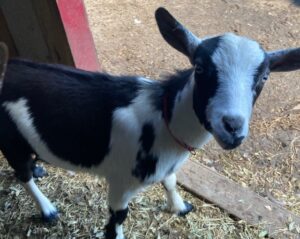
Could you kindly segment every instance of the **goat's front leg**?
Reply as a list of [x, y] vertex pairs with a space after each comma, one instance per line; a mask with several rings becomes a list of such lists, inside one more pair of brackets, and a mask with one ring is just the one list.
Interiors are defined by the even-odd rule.
[[180, 196], [176, 189], [176, 177], [175, 173], [172, 173], [163, 180], [162, 183], [166, 191], [168, 208], [171, 212], [176, 214], [180, 216], [183, 216], [187, 214], [191, 211], [193, 210], [193, 205], [185, 201], [184, 202], [181, 196]]
[[47, 222], [53, 222], [57, 220], [58, 218], [58, 213], [56, 209], [49, 200], [39, 189], [32, 178], [30, 178], [30, 180], [28, 182], [24, 183], [23, 184], [26, 189], [30, 194], [31, 195], [42, 212], [42, 219]]
[[109, 195], [109, 207], [110, 217], [108, 223], [105, 228], [105, 238], [108, 239], [124, 239], [122, 224], [125, 220], [127, 216], [128, 212], [128, 204], [131, 199], [137, 192], [137, 190], [121, 189], [115, 182], [114, 184], [110, 184]]

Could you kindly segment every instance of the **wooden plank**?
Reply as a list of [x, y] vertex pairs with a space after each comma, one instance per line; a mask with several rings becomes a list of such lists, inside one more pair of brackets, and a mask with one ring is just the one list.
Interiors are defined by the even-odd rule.
[[242, 219], [249, 223], [254, 225], [261, 224], [265, 225], [270, 235], [279, 229], [287, 228], [287, 226], [291, 220], [300, 226], [300, 217], [296, 216], [279, 205], [272, 202], [264, 198], [247, 188], [245, 188], [230, 180], [218, 173], [205, 166], [189, 160], [177, 174], [178, 179], [178, 183], [189, 191], [227, 211], [229, 213], [240, 219]]
[[75, 66], [82, 69], [96, 71], [100, 71], [100, 65], [98, 60], [96, 51], [85, 10], [83, 0], [22, 0], [22, 4], [17, 0], [2, 0], [0, 5], [3, 15], [3, 17], [7, 24], [5, 36], [12, 36], [5, 41], [8, 45], [13, 43], [16, 49], [17, 56], [43, 62], [51, 62]]
[[43, 62], [51, 62], [64, 64], [74, 66], [73, 58], [59, 13], [56, 2], [52, 0], [23, 0], [21, 5], [18, 0], [3, 0], [1, 3], [1, 8], [12, 37], [7, 43], [14, 42], [17, 52], [17, 56]]
[[1, 42], [0, 43], [0, 94], [2, 90], [2, 85], [4, 77], [6, 70], [8, 58], [8, 49], [5, 43]]
[[84, 4], [82, 0], [56, 0], [57, 4], [64, 27], [72, 53], [76, 68], [77, 67], [83, 69], [94, 71], [100, 70], [100, 65], [98, 59], [91, 32], [89, 26]]
[[31, 0], [23, 0], [21, 5], [19, 0], [2, 0], [1, 5], [8, 27], [13, 38], [19, 56], [40, 61], [50, 61], [49, 51], [43, 37], [40, 27], [33, 9]]
[[51, 62], [73, 66], [75, 65], [74, 63], [73, 56], [71, 50], [64, 27], [60, 15], [56, 2], [57, 1], [51, 0], [31, 0], [35, 15], [41, 31], [43, 35], [43, 39], [47, 46], [49, 53], [49, 57]]
[[17, 52], [15, 44], [11, 35], [8, 28], [5, 17], [4, 16], [1, 7], [0, 9], [0, 41], [5, 42], [8, 47], [10, 56], [12, 57], [17, 56]]

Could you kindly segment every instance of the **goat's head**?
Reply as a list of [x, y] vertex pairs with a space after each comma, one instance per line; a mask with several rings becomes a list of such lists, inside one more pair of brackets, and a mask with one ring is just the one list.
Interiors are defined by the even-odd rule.
[[256, 41], [229, 33], [219, 36], [203, 39], [199, 39], [176, 20], [168, 11], [163, 8], [159, 8], [156, 12], [156, 18], [161, 34], [168, 43], [176, 49], [188, 57], [194, 68], [194, 99], [193, 106], [197, 116], [206, 129], [212, 133], [220, 145], [225, 149], [232, 149], [240, 145], [243, 140], [248, 134], [249, 124], [252, 112], [252, 108], [263, 87], [271, 71], [290, 71], [300, 69], [300, 48], [283, 50], [272, 52], [266, 52]]

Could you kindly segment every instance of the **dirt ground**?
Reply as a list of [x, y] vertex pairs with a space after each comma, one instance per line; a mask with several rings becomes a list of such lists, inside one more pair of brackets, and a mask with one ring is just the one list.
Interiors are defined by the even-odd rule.
[[[198, 36], [216, 35], [225, 32], [233, 32], [250, 37], [258, 41], [268, 50], [300, 46], [300, 8], [293, 6], [286, 0], [254, 0], [250, 1], [234, 0], [150, 0], [85, 0], [90, 23], [99, 57], [103, 70], [117, 74], [136, 74], [156, 78], [175, 69], [181, 69], [189, 66], [188, 60], [166, 44], [160, 35], [154, 20], [154, 12], [157, 7], [164, 6], [183, 23]], [[251, 135], [243, 145], [234, 151], [224, 152], [214, 141], [198, 152], [192, 160], [197, 160], [213, 168], [241, 185], [249, 187], [261, 195], [286, 207], [300, 217], [300, 72], [272, 74], [255, 107], [251, 128]], [[55, 169], [47, 166], [50, 176], [39, 182], [40, 187], [54, 202], [61, 211], [61, 219], [57, 224], [50, 227], [31, 218], [32, 215], [38, 213], [29, 197], [14, 179], [12, 170], [8, 167], [5, 161], [1, 158], [0, 169], [0, 238], [103, 238], [102, 232], [107, 216], [106, 196], [107, 186], [104, 181], [80, 174], [71, 177], [67, 172]], [[125, 235], [129, 238], [173, 238], [259, 238], [265, 236], [261, 226], [251, 226], [244, 222], [231, 219], [227, 213], [214, 206], [195, 197], [181, 189], [181, 194], [196, 206], [196, 210], [183, 219], [164, 212], [165, 200], [161, 186], [154, 186], [134, 199], [130, 205], [130, 214], [125, 224]], [[288, 235], [287, 230], [279, 231], [274, 238], [299, 238], [296, 233]], [[295, 233], [295, 228], [289, 228]]]

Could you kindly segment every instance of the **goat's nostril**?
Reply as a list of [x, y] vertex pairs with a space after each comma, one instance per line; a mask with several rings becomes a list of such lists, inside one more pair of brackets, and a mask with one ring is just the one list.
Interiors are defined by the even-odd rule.
[[228, 133], [233, 134], [240, 130], [241, 129], [243, 125], [243, 121], [242, 118], [238, 117], [226, 116], [225, 115], [222, 119], [224, 126], [225, 129]]

